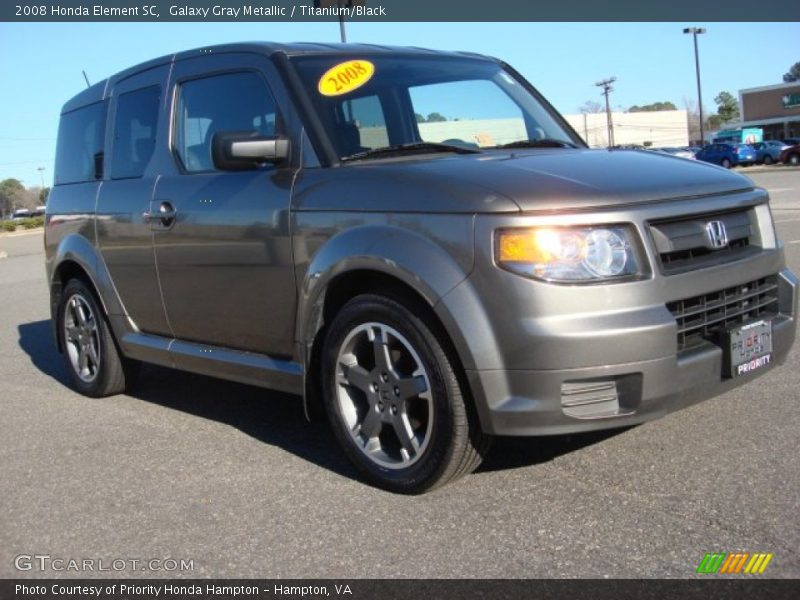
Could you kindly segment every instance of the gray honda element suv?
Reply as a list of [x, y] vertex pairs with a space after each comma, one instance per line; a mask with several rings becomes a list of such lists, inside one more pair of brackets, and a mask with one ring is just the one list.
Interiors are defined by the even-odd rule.
[[379, 46], [251, 43], [206, 48], [166, 56], [126, 70], [81, 92], [66, 103], [61, 114], [53, 189], [47, 207], [45, 245], [55, 337], [76, 389], [95, 398], [125, 392], [143, 361], [298, 394], [309, 417], [326, 413], [339, 444], [370, 481], [396, 492], [420, 493], [476, 469], [494, 435], [526, 436], [586, 431], [637, 424], [743, 384], [785, 359], [795, 336], [797, 278], [785, 268], [783, 249], [775, 234], [766, 192], [744, 177], [708, 164], [642, 151], [591, 150], [544, 98], [507, 63], [476, 55]]

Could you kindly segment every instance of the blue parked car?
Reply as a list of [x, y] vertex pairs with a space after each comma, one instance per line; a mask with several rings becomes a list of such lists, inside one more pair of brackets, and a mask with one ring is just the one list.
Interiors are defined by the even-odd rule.
[[738, 165], [744, 166], [755, 163], [757, 154], [755, 149], [752, 145], [744, 144], [713, 143], [705, 147], [696, 154], [695, 159], [719, 165], [728, 168]]
[[769, 140], [753, 144], [757, 154], [756, 162], [768, 165], [778, 162], [780, 154], [783, 150], [789, 147], [789, 144], [779, 140]]

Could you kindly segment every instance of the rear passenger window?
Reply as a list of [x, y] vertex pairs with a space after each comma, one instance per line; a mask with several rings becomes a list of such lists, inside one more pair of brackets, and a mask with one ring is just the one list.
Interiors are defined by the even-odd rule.
[[259, 135], [271, 136], [276, 134], [276, 107], [275, 102], [265, 82], [255, 73], [243, 72], [215, 76], [189, 81], [181, 85], [176, 116], [175, 149], [185, 169], [190, 172], [214, 171], [212, 156], [212, 142], [214, 134], [221, 132], [239, 132], [252, 131]]
[[148, 165], [154, 152], [160, 93], [159, 86], [152, 86], [121, 95], [117, 101], [116, 116], [114, 122], [114, 137], [111, 161], [111, 178], [116, 179], [141, 177]]
[[62, 115], [59, 124], [54, 175], [55, 185], [91, 181], [102, 178], [102, 170], [106, 107], [105, 102], [97, 102]]

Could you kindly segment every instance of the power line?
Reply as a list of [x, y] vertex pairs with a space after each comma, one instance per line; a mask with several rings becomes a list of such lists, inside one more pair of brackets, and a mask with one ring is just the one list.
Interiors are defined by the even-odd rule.
[[48, 162], [52, 162], [54, 158], [50, 157], [45, 159], [37, 159], [24, 161], [12, 162], [0, 163], [0, 166], [8, 166], [19, 165], [32, 164], [41, 163], [46, 161]]
[[0, 136], [0, 140], [19, 141], [55, 141], [55, 138], [40, 138], [18, 137], [14, 137]]

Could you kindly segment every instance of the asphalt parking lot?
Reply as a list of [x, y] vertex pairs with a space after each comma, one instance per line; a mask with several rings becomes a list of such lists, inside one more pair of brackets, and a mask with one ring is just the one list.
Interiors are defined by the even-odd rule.
[[[51, 340], [41, 233], [0, 237], [0, 316], [0, 577], [141, 576], [306, 578], [393, 577], [691, 577], [706, 552], [774, 552], [766, 577], [800, 578], [800, 460], [800, 346], [796, 346], [787, 364], [732, 392], [640, 427], [610, 433], [530, 439], [499, 439], [479, 472], [422, 498], [398, 496], [368, 487], [357, 479], [324, 424], [306, 424], [297, 398], [157, 367], [147, 367], [133, 394], [100, 400], [85, 399], [66, 386], [66, 374]], [[774, 216], [791, 267], [800, 274], [800, 169], [743, 169], [771, 192]], [[181, 573], [127, 568], [116, 573], [16, 570], [15, 556], [37, 554], [66, 559], [192, 559], [193, 570]]]

